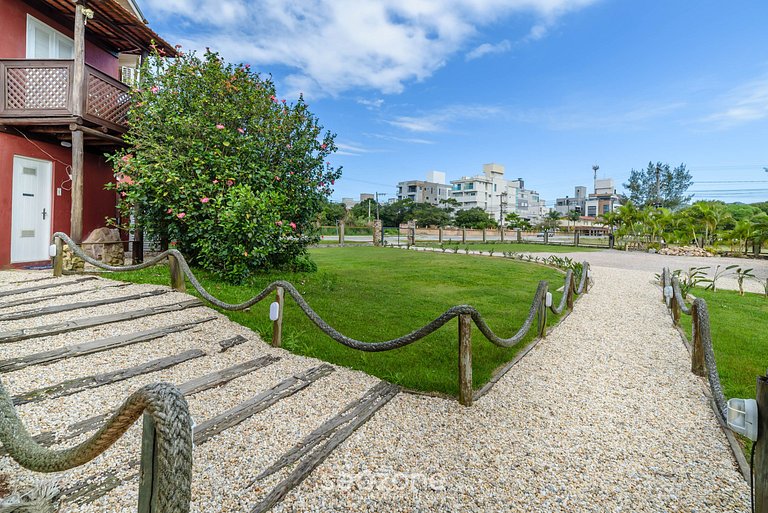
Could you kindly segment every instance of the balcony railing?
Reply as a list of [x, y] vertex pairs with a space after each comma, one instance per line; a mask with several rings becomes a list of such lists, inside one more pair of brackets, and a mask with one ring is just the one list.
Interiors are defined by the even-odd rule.
[[[0, 61], [0, 118], [70, 118], [74, 116], [72, 83], [74, 60], [29, 60], [7, 59]], [[126, 128], [126, 117], [130, 104], [129, 87], [86, 64], [81, 118], [88, 121], [123, 133]]]

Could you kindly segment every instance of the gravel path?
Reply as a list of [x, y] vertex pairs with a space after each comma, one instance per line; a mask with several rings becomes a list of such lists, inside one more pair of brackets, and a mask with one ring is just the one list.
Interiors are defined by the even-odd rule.
[[[750, 496], [703, 391], [703, 382], [689, 372], [689, 357], [660, 300], [658, 288], [651, 283], [653, 272], [595, 266], [593, 291], [578, 301], [574, 312], [470, 409], [454, 401], [400, 393], [363, 426], [272, 511], [648, 511], [747, 512]], [[21, 416], [33, 433], [51, 429], [61, 431], [74, 422], [116, 406], [129, 392], [145, 383], [164, 380], [178, 383], [265, 354], [279, 355], [282, 360], [224, 385], [188, 398], [193, 416], [198, 423], [322, 362], [271, 348], [250, 331], [203, 307], [56, 336], [0, 345], [0, 359], [90, 340], [213, 316], [218, 317], [189, 331], [121, 349], [2, 374], [3, 384], [14, 393], [76, 377], [109, 371], [199, 347], [208, 355], [165, 370], [62, 398], [18, 407]], [[307, 434], [376, 384], [379, 379], [338, 367], [334, 373], [194, 449], [193, 512], [247, 511], [287, 475], [285, 471], [246, 488], [251, 479]], [[140, 429], [136, 426], [110, 450], [89, 464], [54, 476], [63, 488], [85, 478], [107, 475], [128, 476], [126, 465], [138, 456]], [[141, 300], [46, 316], [27, 323], [31, 325], [171, 303], [183, 297], [176, 292]], [[66, 512], [135, 511], [137, 484], [134, 478], [95, 502], [85, 506], [63, 505]], [[157, 287], [138, 284], [109, 291], [103, 279], [70, 286], [93, 288], [96, 296], [127, 295]], [[0, 458], [0, 474], [9, 474], [13, 485], [39, 482], [41, 477], [21, 469], [7, 457]], [[26, 286], [8, 283], [42, 273], [1, 272], [0, 292]], [[249, 342], [219, 354], [217, 341], [242, 333]], [[19, 327], [23, 321], [0, 321], [0, 332]], [[5, 300], [46, 295], [44, 291], [0, 299], [0, 308]], [[74, 300], [55, 298], [35, 306], [65, 304]], [[0, 313], [29, 309], [29, 305], [4, 309]], [[486, 343], [475, 329], [475, 344]]]

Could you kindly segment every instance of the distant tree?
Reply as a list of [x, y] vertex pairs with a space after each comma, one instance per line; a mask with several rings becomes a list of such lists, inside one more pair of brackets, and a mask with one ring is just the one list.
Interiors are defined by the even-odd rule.
[[486, 228], [491, 228], [497, 226], [495, 220], [491, 218], [489, 214], [479, 207], [476, 207], [465, 210], [458, 211], [455, 217], [455, 224], [460, 227], [473, 228], [479, 229]]
[[758, 206], [741, 203], [732, 203], [726, 205], [727, 210], [731, 215], [735, 221], [739, 221], [750, 218], [762, 211]]
[[323, 208], [319, 217], [320, 225], [334, 225], [340, 221], [344, 220], [347, 215], [347, 211], [346, 207], [343, 203], [327, 202]]
[[439, 200], [440, 207], [447, 211], [450, 215], [455, 212], [460, 208], [460, 203], [456, 199], [452, 198], [447, 198]]
[[412, 199], [407, 198], [399, 200], [380, 206], [380, 211], [379, 213], [383, 226], [396, 227], [405, 222], [411, 219], [411, 212], [415, 204]]
[[355, 219], [357, 223], [361, 222], [366, 223], [371, 220], [375, 219], [376, 207], [376, 200], [369, 198], [360, 202], [353, 206], [349, 211], [350, 216]]
[[566, 216], [568, 220], [573, 222], [573, 229], [575, 232], [576, 222], [580, 219], [581, 215], [580, 212], [574, 210], [570, 210]]
[[414, 220], [418, 226], [446, 226], [451, 220], [451, 215], [444, 209], [434, 205], [426, 203], [414, 203], [411, 208], [408, 216], [409, 220]]
[[532, 226], [529, 220], [520, 217], [520, 215], [516, 212], [508, 212], [505, 217], [505, 222], [507, 227], [513, 229], [530, 230]]
[[[642, 207], [659, 203], [659, 206], [675, 210], [688, 203], [693, 196], [685, 194], [693, 182], [692, 176], [686, 169], [685, 164], [681, 164], [673, 169], [667, 164], [649, 162], [647, 168], [643, 170], [632, 169], [628, 182], [622, 185], [629, 193], [629, 199], [637, 206]], [[658, 171], [658, 197], [657, 194], [657, 169]]]
[[559, 220], [563, 217], [560, 213], [555, 210], [552, 210], [546, 214], [542, 223], [541, 224], [542, 228], [548, 230], [553, 230], [559, 226]]
[[759, 202], [750, 204], [750, 205], [758, 208], [765, 213], [768, 214], [768, 201], [764, 202]]

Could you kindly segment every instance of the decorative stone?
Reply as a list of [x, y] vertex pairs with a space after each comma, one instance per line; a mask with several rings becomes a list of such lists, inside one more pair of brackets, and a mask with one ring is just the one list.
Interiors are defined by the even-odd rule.
[[695, 246], [681, 246], [679, 247], [670, 247], [662, 248], [658, 253], [664, 255], [681, 256], [711, 257], [714, 255], [702, 248]]
[[93, 258], [101, 261], [109, 265], [124, 265], [124, 247], [118, 230], [105, 227], [101, 227], [92, 231], [82, 244], [83, 251]]
[[78, 272], [84, 272], [84, 261], [80, 258], [75, 255], [69, 247], [68, 245], [63, 245], [62, 258], [63, 270], [67, 271]]

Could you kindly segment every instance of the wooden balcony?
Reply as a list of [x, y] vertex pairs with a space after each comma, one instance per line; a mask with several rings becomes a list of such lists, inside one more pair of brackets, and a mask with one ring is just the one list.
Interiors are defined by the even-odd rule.
[[[73, 103], [73, 60], [36, 60], [2, 59], [0, 63], [0, 124], [23, 126], [30, 128], [34, 126], [79, 125], [90, 125], [105, 134], [110, 130], [122, 135], [126, 129], [126, 117], [130, 104], [129, 87], [86, 64], [81, 109], [75, 109]], [[78, 110], [81, 114], [75, 115]]]

